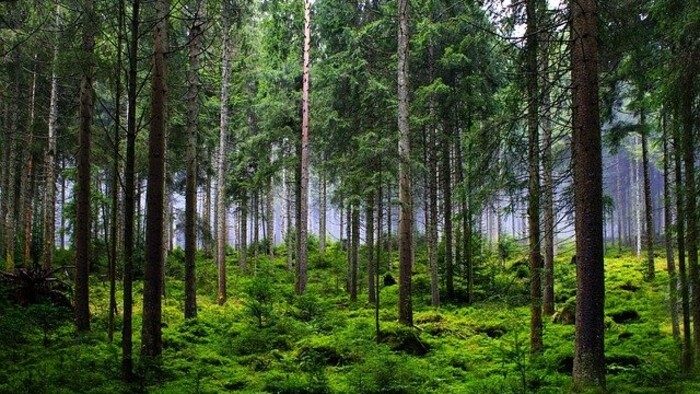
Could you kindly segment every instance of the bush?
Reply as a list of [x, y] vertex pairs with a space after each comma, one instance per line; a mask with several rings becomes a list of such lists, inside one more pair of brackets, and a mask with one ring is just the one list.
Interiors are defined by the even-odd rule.
[[356, 366], [349, 374], [348, 382], [353, 392], [365, 394], [383, 393], [394, 394], [402, 394], [419, 393], [422, 385], [430, 381], [430, 377], [426, 371], [430, 370], [411, 357], [380, 353], [367, 358], [364, 362]]
[[311, 290], [308, 290], [303, 294], [294, 298], [295, 314], [294, 312], [295, 317], [304, 322], [310, 322], [324, 313], [325, 311], [319, 297]]
[[331, 393], [327, 379], [324, 374], [317, 373], [313, 374], [296, 372], [283, 374], [278, 372], [268, 374], [265, 383], [264, 391], [272, 393], [287, 394], [326, 394]]
[[281, 351], [287, 351], [292, 349], [292, 345], [300, 339], [305, 333], [303, 324], [284, 318], [275, 319], [275, 324], [263, 328], [257, 327], [247, 327], [243, 330], [239, 332], [233, 331], [229, 333], [228, 343], [228, 347], [234, 355], [243, 356], [268, 352], [276, 350]]
[[247, 299], [244, 301], [245, 309], [249, 315], [254, 317], [257, 322], [258, 328], [262, 328], [265, 323], [270, 320], [273, 308], [274, 300], [274, 288], [272, 281], [265, 275], [261, 275], [252, 279], [247, 285], [244, 290]]
[[412, 293], [414, 297], [418, 297], [423, 296], [427, 294], [430, 294], [431, 290], [431, 280], [429, 276], [424, 274], [417, 274], [413, 275], [412, 282]]
[[316, 336], [303, 339], [297, 343], [296, 360], [303, 370], [311, 370], [323, 368], [326, 366], [337, 366], [349, 364], [358, 361], [357, 355], [352, 352], [353, 345], [346, 342], [336, 336], [325, 336], [319, 337]]

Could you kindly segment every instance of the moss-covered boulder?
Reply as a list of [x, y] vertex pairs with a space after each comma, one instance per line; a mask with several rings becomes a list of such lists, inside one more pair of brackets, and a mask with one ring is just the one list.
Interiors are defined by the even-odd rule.
[[380, 342], [388, 345], [392, 351], [401, 352], [416, 356], [424, 356], [429, 352], [430, 348], [428, 344], [422, 341], [418, 333], [415, 329], [409, 327], [395, 326], [381, 331], [380, 336]]
[[560, 310], [559, 310], [553, 315], [552, 320], [554, 323], [567, 325], [571, 325], [575, 324], [576, 306], [576, 300], [574, 296], [564, 303]]

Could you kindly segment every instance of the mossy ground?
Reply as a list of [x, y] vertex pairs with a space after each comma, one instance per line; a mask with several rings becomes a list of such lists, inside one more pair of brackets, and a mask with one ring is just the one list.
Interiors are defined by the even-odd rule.
[[[447, 303], [437, 310], [430, 307], [429, 283], [424, 266], [424, 255], [418, 254], [414, 284], [414, 329], [397, 325], [397, 286], [381, 288], [379, 317], [382, 332], [379, 345], [376, 340], [374, 310], [363, 295], [358, 302], [350, 303], [344, 289], [344, 253], [335, 245], [323, 256], [313, 253], [311, 259], [309, 291], [300, 298], [293, 293], [293, 276], [285, 270], [285, 258], [257, 258], [245, 274], [236, 269], [235, 256], [230, 257], [229, 283], [230, 299], [224, 306], [216, 306], [215, 263], [202, 257], [198, 262], [198, 319], [183, 321], [182, 255], [174, 252], [168, 263], [167, 295], [163, 309], [164, 352], [159, 373], [139, 366], [139, 381], [128, 387], [119, 382], [120, 355], [118, 331], [112, 344], [106, 340], [108, 286], [97, 278], [91, 283], [92, 332], [84, 336], [74, 333], [67, 310], [61, 324], [47, 327], [48, 341], [43, 342], [42, 320], [57, 318], [30, 308], [17, 308], [5, 303], [0, 307], [0, 393], [108, 393], [115, 392], [202, 393], [238, 392], [247, 393], [557, 393], [571, 391], [570, 365], [573, 352], [574, 326], [553, 323], [547, 318], [544, 329], [545, 352], [535, 359], [529, 356], [529, 308], [527, 304], [527, 277], [519, 274], [515, 258], [505, 264], [482, 262], [477, 271], [477, 302], [470, 306]], [[657, 258], [657, 279], [651, 283], [643, 281], [643, 259], [613, 252], [606, 259], [606, 354], [609, 393], [700, 393], [698, 380], [679, 380], [679, 347], [671, 332], [667, 279], [664, 257]], [[566, 254], [556, 260], [556, 285], [558, 309], [575, 294], [575, 268]], [[141, 282], [136, 285], [134, 354], [139, 350]], [[117, 318], [117, 332], [122, 321]]]

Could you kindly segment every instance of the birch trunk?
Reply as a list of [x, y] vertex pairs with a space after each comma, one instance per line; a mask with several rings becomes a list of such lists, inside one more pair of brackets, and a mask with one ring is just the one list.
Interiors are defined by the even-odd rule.
[[398, 33], [398, 96], [399, 164], [399, 198], [400, 202], [399, 225], [399, 322], [408, 326], [413, 326], [413, 318], [411, 292], [412, 262], [413, 210], [411, 194], [411, 172], [409, 114], [409, 99], [408, 95], [409, 71], [408, 65], [409, 59], [409, 23], [408, 0], [398, 0], [398, 22], [399, 26]]
[[307, 250], [308, 212], [309, 156], [308, 150], [309, 128], [309, 105], [311, 32], [310, 25], [311, 21], [310, 0], [304, 0], [304, 40], [302, 74], [302, 119], [301, 150], [300, 165], [301, 169], [300, 186], [300, 194], [298, 197], [301, 203], [300, 205], [298, 223], [298, 245], [295, 289], [298, 294], [303, 294], [307, 284]]
[[[651, 188], [649, 164], [649, 157], [648, 138], [644, 130], [641, 135], [642, 153], [643, 176], [644, 194], [644, 208], [646, 224], [646, 237], [647, 263], [645, 279], [652, 281], [655, 277], [654, 254], [654, 233]], [[645, 114], [643, 109], [640, 115], [640, 122], [643, 128], [645, 124]]]
[[219, 143], [216, 166], [217, 180], [216, 209], [217, 232], [216, 253], [216, 259], [218, 270], [218, 304], [223, 305], [226, 301], [227, 297], [226, 282], [226, 263], [225, 259], [226, 245], [226, 207], [225, 198], [226, 194], [225, 185], [225, 165], [226, 151], [229, 117], [229, 99], [232, 47], [230, 32], [230, 27], [228, 21], [230, 14], [229, 6], [225, 6], [223, 21], [223, 55], [221, 81], [220, 103], [221, 101], [220, 114]]

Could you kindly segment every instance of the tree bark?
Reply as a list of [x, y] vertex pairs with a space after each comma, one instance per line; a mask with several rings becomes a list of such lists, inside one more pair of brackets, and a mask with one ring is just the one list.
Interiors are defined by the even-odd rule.
[[[375, 338], [377, 343], [381, 342], [379, 313], [380, 307], [380, 293], [381, 289], [380, 284], [382, 251], [383, 247], [382, 240], [383, 236], [382, 232], [383, 222], [383, 192], [382, 183], [380, 182], [378, 187], [377, 196], [377, 234], [376, 238], [377, 244], [375, 270], [376, 268], [375, 287], [376, 294], [374, 307], [375, 319]], [[380, 172], [381, 170], [381, 164], [380, 166]]]
[[391, 190], [391, 182], [389, 181], [387, 185], [387, 229], [386, 246], [388, 259], [387, 262], [387, 269], [390, 270], [393, 268], [393, 234], [392, 224], [393, 222], [393, 204]]
[[550, 317], [554, 312], [554, 242], [555, 224], [554, 197], [555, 187], [553, 178], [552, 131], [550, 91], [545, 88], [542, 105], [545, 112], [545, 116], [542, 120], [542, 125], [544, 150], [542, 156], [543, 178], [543, 185], [544, 225], [544, 265], [543, 288], [543, 314]]
[[351, 218], [350, 222], [351, 226], [351, 238], [350, 261], [350, 301], [354, 302], [357, 301], [358, 283], [359, 258], [360, 228], [360, 211], [357, 203], [352, 203], [349, 209], [351, 212]]
[[682, 168], [682, 137], [681, 130], [677, 127], [674, 133], [674, 157], [675, 175], [676, 207], [677, 219], [676, 228], [679, 269], [679, 277], [681, 296], [681, 304], [683, 324], [683, 336], [681, 358], [681, 373], [686, 376], [692, 371], [693, 365], [693, 359], [690, 314], [690, 293], [688, 276], [686, 264], [685, 229], [686, 220], [684, 182]]
[[25, 269], [31, 269], [32, 265], [30, 257], [31, 252], [32, 226], [32, 206], [33, 198], [32, 187], [34, 179], [34, 161], [32, 147], [34, 140], [34, 133], [33, 133], [35, 117], [36, 87], [36, 62], [37, 58], [35, 54], [33, 58], [32, 75], [32, 82], [29, 91], [29, 95], [30, 99], [29, 103], [26, 139], [23, 144], [22, 153], [22, 177], [19, 208], [22, 210], [23, 240], [23, 255], [22, 262]]
[[204, 230], [203, 233], [203, 238], [202, 244], [205, 254], [209, 258], [213, 256], [213, 244], [211, 220], [211, 176], [208, 170], [205, 181], [205, 188], [203, 205], [202, 224]]
[[307, 256], [308, 246], [307, 242], [308, 222], [308, 203], [309, 163], [308, 143], [309, 135], [309, 107], [311, 30], [310, 25], [311, 21], [310, 0], [304, 0], [304, 40], [302, 74], [302, 117], [301, 150], [300, 165], [301, 171], [300, 184], [300, 194], [298, 197], [300, 201], [300, 206], [298, 222], [298, 245], [295, 289], [297, 294], [303, 294], [307, 284]]
[[227, 300], [226, 277], [226, 261], [225, 257], [226, 247], [226, 205], [225, 201], [226, 191], [225, 183], [226, 157], [226, 152], [229, 117], [229, 99], [232, 47], [229, 20], [231, 13], [230, 6], [227, 2], [224, 6], [223, 25], [223, 52], [220, 99], [220, 118], [219, 141], [217, 160], [217, 180], [216, 213], [217, 228], [216, 259], [218, 270], [218, 304], [223, 305]]
[[293, 256], [294, 252], [293, 243], [293, 222], [292, 212], [294, 211], [292, 208], [292, 203], [294, 200], [293, 192], [289, 182], [288, 169], [285, 169], [283, 173], [285, 178], [284, 182], [286, 190], [286, 235], [285, 239], [286, 247], [286, 257], [287, 269], [290, 273], [293, 268]]
[[[439, 307], [440, 303], [438, 267], [438, 237], [437, 224], [438, 220], [437, 199], [437, 178], [436, 130], [432, 125], [429, 130], [428, 141], [428, 165], [429, 169], [428, 174], [429, 213], [427, 242], [428, 240], [428, 253], [431, 281], [431, 305], [434, 307]], [[431, 98], [431, 113], [433, 103]]]
[[269, 257], [274, 257], [274, 186], [274, 181], [272, 175], [268, 179], [267, 191], [266, 196], [266, 206], [265, 213], [266, 217], [267, 245], [267, 253]]
[[[450, 138], [447, 134], [442, 142], [442, 171], [440, 171], [443, 193], [444, 247], [445, 280], [446, 292], [446, 296], [448, 300], [454, 300], [454, 277], [453, 254], [453, 228], [452, 197], [451, 172], [450, 151]], [[449, 131], [449, 127], [445, 127], [445, 133]]]
[[368, 301], [373, 304], [376, 302], [376, 290], [375, 286], [377, 273], [377, 264], [375, 260], [374, 235], [375, 224], [374, 219], [375, 200], [374, 196], [375, 192], [371, 191], [367, 199], [366, 212], [366, 242], [368, 261], [367, 266], [368, 288]]
[[413, 318], [411, 292], [412, 262], [413, 211], [411, 193], [411, 172], [409, 116], [409, 99], [408, 95], [409, 71], [409, 47], [408, 0], [398, 0], [398, 113], [399, 147], [399, 198], [400, 202], [399, 225], [399, 297], [398, 306], [400, 323], [409, 326], [413, 326]]
[[530, 273], [530, 354], [540, 354], [543, 350], [542, 332], [543, 328], [542, 315], [542, 291], [541, 280], [542, 258], [540, 251], [540, 157], [539, 134], [539, 94], [538, 71], [538, 44], [537, 0], [527, 0], [526, 4], [527, 20], [526, 34], [527, 38], [526, 51], [526, 77], [528, 109], [527, 115], [528, 131], [528, 157], [529, 167], [528, 200], [529, 257]]
[[123, 240], [124, 244], [123, 263], [124, 267], [123, 282], [123, 305], [121, 377], [123, 381], [130, 382], [134, 380], [133, 371], [133, 361], [132, 357], [133, 349], [132, 339], [133, 329], [132, 313], [133, 309], [133, 284], [134, 268], [133, 263], [134, 251], [135, 189], [135, 156], [136, 130], [137, 73], [138, 61], [139, 22], [140, 0], [133, 0], [130, 30], [130, 38], [128, 59], [129, 65], [127, 87], [127, 96], [128, 104], [125, 167], [124, 172], [125, 176], [124, 187], [124, 233]]
[[197, 238], [196, 230], [197, 208], [197, 151], [199, 104], [199, 92], [201, 84], [199, 73], [200, 67], [200, 57], [202, 50], [202, 35], [204, 21], [203, 17], [204, 7], [203, 0], [197, 0], [193, 11], [192, 22], [189, 31], [189, 41], [188, 46], [189, 66], [187, 74], [188, 81], [187, 104], [187, 130], [185, 212], [185, 298], [184, 315], [185, 319], [197, 317], [196, 286], [196, 260]]
[[664, 215], [664, 229], [667, 270], [669, 277], [669, 291], [672, 331], [675, 340], [680, 341], [679, 315], [678, 306], [678, 275], [676, 269], [674, 258], [673, 229], [673, 224], [674, 220], [672, 212], [671, 179], [670, 157], [668, 144], [669, 136], [666, 129], [666, 114], [662, 114], [663, 143], [663, 183]]
[[[651, 186], [649, 164], [649, 158], [648, 137], [646, 131], [643, 130], [641, 134], [642, 152], [643, 177], [644, 189], [645, 218], [646, 224], [647, 271], [645, 277], [646, 280], [652, 281], [655, 277], [654, 254], [654, 233], [652, 205]], [[640, 114], [640, 123], [643, 128], [645, 125], [645, 113], [643, 109]]]
[[[632, 173], [632, 181], [634, 193], [634, 200], [633, 204], [634, 216], [635, 246], [634, 252], [635, 256], [640, 256], [642, 249], [642, 204], [641, 200], [642, 198], [639, 183], [639, 165], [637, 159], [632, 159], [630, 169]], [[635, 134], [634, 139], [635, 148], [639, 142]]]
[[[9, 127], [3, 127], [2, 134], [2, 138], [3, 142], [1, 162], [5, 164], [0, 167], [0, 256], [6, 256], [6, 242], [7, 240], [5, 234], [6, 224], [8, 195], [10, 160], [10, 144], [9, 144], [12, 134]], [[10, 123], [13, 111], [12, 112], [10, 103], [5, 100], [3, 107], [3, 118], [4, 124]]]
[[65, 157], [61, 162], [61, 199], [60, 203], [61, 207], [60, 211], [61, 213], [60, 228], [60, 245], [62, 251], [66, 249], [65, 241], [66, 235], [65, 216], [66, 194], [66, 177], [64, 173], [66, 166], [66, 162]]
[[116, 289], [116, 267], [118, 259], [118, 239], [119, 196], [120, 152], [121, 129], [122, 69], [122, 56], [124, 33], [124, 23], [125, 15], [124, 2], [120, 0], [118, 6], [117, 62], [114, 75], [115, 81], [115, 106], [113, 148], [113, 161], [111, 183], [110, 187], [112, 195], [111, 220], [111, 235], [109, 266], [108, 273], [110, 286], [109, 293], [108, 336], [110, 344], [113, 341], [115, 318], [117, 312]]
[[240, 269], [244, 271], [247, 269], [248, 229], [248, 205], [249, 207], [248, 190], [243, 190], [241, 194], [241, 227], [240, 232], [241, 248], [239, 258], [239, 265]]
[[321, 171], [321, 181], [319, 201], [319, 209], [320, 213], [319, 218], [319, 250], [321, 254], [325, 253], [326, 248], [327, 230], [326, 226], [327, 202], [327, 181], [325, 172]]
[[253, 248], [253, 253], [254, 261], [257, 257], [260, 245], [259, 241], [260, 239], [259, 235], [260, 229], [260, 209], [259, 198], [260, 194], [259, 190], [254, 190], [253, 193], [253, 238], [252, 242]]
[[19, 99], [21, 95], [20, 77], [21, 67], [21, 57], [20, 48], [17, 48], [14, 52], [12, 60], [14, 70], [12, 85], [12, 95], [17, 98], [11, 105], [10, 123], [6, 141], [8, 152], [7, 158], [6, 181], [4, 192], [5, 210], [3, 219], [5, 227], [5, 255], [6, 271], [13, 271], [15, 268], [15, 235], [17, 216], [16, 212], [17, 208], [16, 200], [17, 138], [19, 134], [19, 114], [20, 110]]
[[142, 343], [141, 352], [143, 358], [154, 359], [162, 354], [162, 334], [161, 330], [162, 318], [162, 280], [164, 260], [163, 252], [165, 177], [165, 128], [166, 124], [165, 113], [166, 79], [165, 80], [166, 65], [165, 56], [167, 48], [167, 23], [169, 11], [169, 0], [157, 0], [155, 4], [157, 21], [153, 34], [154, 40], [153, 70], [151, 92], [151, 116], [149, 137], [148, 178], [146, 201], [147, 205], [146, 258], [144, 270], [143, 311]]
[[694, 360], [700, 359], [700, 292], [694, 290], [700, 288], [700, 274], [698, 268], [698, 227], [696, 215], [692, 213], [697, 212], [697, 195], [695, 175], [695, 145], [693, 105], [694, 98], [692, 89], [690, 87], [694, 86], [694, 68], [690, 59], [688, 68], [685, 73], [683, 86], [689, 87], [683, 91], [681, 99], [681, 114], [683, 133], [685, 176], [685, 196], [687, 220], [686, 245], [688, 256], [688, 262], [690, 274], [690, 285], [692, 289], [691, 309], [693, 320], [693, 328]]
[[[56, 179], [55, 175], [56, 161], [56, 150], [57, 140], [56, 133], [58, 117], [58, 80], [56, 71], [57, 67], [58, 51], [58, 43], [55, 41], [53, 50], [51, 84], [48, 124], [48, 141], [46, 155], [46, 167], [44, 232], [43, 265], [44, 271], [49, 271], [52, 267], [55, 248], [56, 204]], [[60, 3], [57, 2], [56, 7], [55, 23], [56, 29], [59, 29], [60, 19]]]
[[570, 0], [572, 20], [572, 52], [573, 154], [573, 162], [577, 272], [576, 320], [573, 372], [574, 384], [582, 388], [589, 387], [605, 388], [604, 325], [604, 302], [605, 298], [603, 253], [602, 164], [601, 139], [599, 107], [597, 25], [598, 21], [595, 0]]
[[91, 177], [90, 173], [91, 159], [90, 155], [91, 147], [91, 127], [94, 103], [93, 81], [94, 75], [93, 54], [95, 42], [94, 37], [94, 23], [96, 23], [93, 0], [84, 0], [84, 11], [87, 18], [84, 23], [83, 29], [82, 46], [84, 61], [80, 92], [80, 111], [79, 148], [77, 158], [76, 210], [75, 238], [76, 244], [75, 305], [74, 304], [76, 328], [80, 331], [88, 331], [90, 327], [89, 292], [88, 286], [90, 257]]
[[622, 175], [621, 166], [622, 156], [619, 152], [616, 162], [616, 203], [617, 213], [618, 235], [618, 252], [621, 253], [624, 239], [623, 222], [623, 214], [624, 208], [622, 196]]

